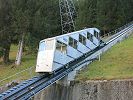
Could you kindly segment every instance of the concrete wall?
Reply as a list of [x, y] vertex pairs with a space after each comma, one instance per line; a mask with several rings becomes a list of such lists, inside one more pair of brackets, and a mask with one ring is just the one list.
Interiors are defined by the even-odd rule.
[[70, 100], [132, 100], [133, 98], [133, 80], [122, 80], [124, 81], [118, 80], [114, 80], [116, 81], [91, 81], [90, 83], [90, 81], [83, 83], [76, 84], [74, 87], [74, 91], [72, 92], [76, 95], [77, 94], [79, 95], [72, 97], [74, 98]]
[[74, 82], [76, 81], [71, 82], [70, 86], [63, 86], [58, 84], [54, 84], [54, 85], [46, 89], [46, 90], [35, 96], [34, 100], [132, 100], [133, 98], [133, 79], [130, 79], [126, 80], [117, 80], [105, 81], [107, 80], [99, 81], [94, 81], [78, 82]]

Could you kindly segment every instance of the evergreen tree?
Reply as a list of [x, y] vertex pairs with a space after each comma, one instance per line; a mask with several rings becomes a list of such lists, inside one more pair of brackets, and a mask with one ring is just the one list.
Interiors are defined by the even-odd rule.
[[[61, 31], [59, 5], [58, 6], [59, 1], [57, 0], [0, 0], [0, 57], [3, 57], [4, 62], [7, 63], [9, 60], [9, 54], [11, 43], [18, 43], [20, 39], [21, 40], [25, 40], [25, 45], [29, 47], [29, 49], [33, 51], [37, 51], [37, 46], [40, 40], [43, 39], [61, 34], [62, 33]], [[77, 14], [76, 23], [76, 30], [82, 29], [86, 27], [96, 27], [98, 28], [105, 33], [106, 33], [119, 27], [133, 20], [133, 0], [114, 0], [116, 1], [110, 0], [74, 0], [74, 1], [76, 5]], [[21, 39], [23, 35], [24, 39]]]
[[82, 29], [86, 27], [94, 27], [96, 23], [96, 6], [97, 0], [79, 0], [78, 3], [79, 1], [78, 5], [79, 3], [78, 13], [78, 17], [76, 21], [77, 30]]
[[[32, 19], [30, 25], [29, 34], [27, 38], [27, 40], [30, 40], [28, 41], [27, 42], [28, 46], [29, 44], [30, 49], [38, 50], [36, 49], [38, 44], [41, 39], [43, 39], [54, 36], [61, 34], [60, 18], [59, 9], [58, 0], [48, 0], [44, 1], [46, 0], [40, 0], [38, 1], [34, 0], [36, 1], [35, 6], [31, 6], [30, 9], [37, 9], [33, 12], [34, 16], [33, 14], [31, 18]], [[34, 39], [34, 43], [33, 41]]]
[[9, 61], [9, 54], [11, 42], [11, 36], [13, 35], [10, 35], [11, 33], [10, 27], [11, 21], [10, 8], [11, 10], [10, 1], [8, 0], [0, 0], [0, 31], [1, 29], [0, 34], [0, 55], [3, 59], [4, 63], [8, 63]]
[[127, 23], [128, 23], [133, 20], [133, 2], [132, 0], [114, 0], [116, 1], [110, 0], [78, 0], [76, 4], [78, 5], [78, 17], [76, 23], [77, 21], [77, 29], [83, 29], [85, 27], [96, 27], [98, 28], [105, 33], [106, 33], [115, 29]]

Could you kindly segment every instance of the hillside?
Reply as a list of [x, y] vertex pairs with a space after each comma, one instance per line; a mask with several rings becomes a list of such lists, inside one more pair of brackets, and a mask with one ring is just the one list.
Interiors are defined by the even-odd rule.
[[76, 79], [79, 80], [91, 80], [108, 79], [106, 80], [115, 79], [132, 78], [133, 76], [133, 36], [132, 34], [129, 38], [119, 43], [114, 46], [101, 56], [101, 61], [96, 61], [92, 63], [86, 68], [77, 75]]
[[[11, 48], [10, 53], [10, 57], [11, 63], [6, 65], [4, 65], [0, 60], [0, 86], [4, 84], [8, 84], [7, 83], [15, 80], [16, 81], [22, 81], [27, 79], [31, 77], [35, 74], [35, 67], [31, 67], [34, 66], [35, 66], [36, 60], [36, 55], [34, 54], [27, 54], [23, 53], [22, 62], [20, 66], [15, 66], [14, 61], [15, 63], [15, 56], [16, 58], [17, 50], [18, 50], [16, 45], [12, 45]], [[3, 81], [2, 80], [6, 78], [9, 78]], [[19, 73], [16, 75], [14, 74]], [[30, 68], [32, 69], [29, 69]], [[24, 72], [21, 72], [22, 71]], [[12, 76], [13, 75], [15, 76]]]

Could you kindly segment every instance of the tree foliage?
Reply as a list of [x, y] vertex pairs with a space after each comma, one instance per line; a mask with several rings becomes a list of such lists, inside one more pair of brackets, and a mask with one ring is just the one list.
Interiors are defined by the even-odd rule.
[[127, 23], [128, 23], [133, 20], [133, 2], [132, 0], [101, 0], [78, 0], [79, 4], [78, 9], [78, 18], [76, 22], [77, 22], [77, 29], [81, 29], [85, 27], [96, 27], [106, 32], [113, 30]]
[[[9, 53], [11, 43], [16, 43], [17, 45], [20, 39], [21, 41], [21, 39], [24, 34], [25, 38], [25, 45], [29, 47], [29, 50], [36, 51], [37, 49], [38, 42], [42, 39], [60, 34], [61, 33], [60, 22], [59, 8], [58, 4], [58, 0], [17, 0], [0, 0], [0, 31], [1, 29], [0, 36], [0, 56], [3, 57], [3, 55]], [[6, 55], [6, 59], [7, 59], [5, 63], [9, 61], [9, 55]], [[8, 48], [8, 52], [7, 50]], [[4, 58], [3, 60], [5, 60]]]
[[[31, 51], [36, 51], [37, 49], [38, 42], [42, 39], [54, 36], [61, 34], [60, 15], [58, 2], [60, 1], [58, 0], [0, 0], [0, 57], [3, 57], [5, 63], [9, 62], [9, 55], [10, 47], [11, 43], [17, 43], [18, 45], [18, 41], [21, 39], [22, 35], [25, 35], [25, 44], [29, 49]], [[116, 28], [121, 26], [133, 20], [133, 0], [81, 0], [74, 0], [76, 7], [77, 12], [76, 25], [77, 30], [82, 29], [86, 27], [96, 27], [105, 32], [107, 32], [115, 29]]]
[[0, 34], [0, 56], [3, 56], [3, 60], [5, 64], [6, 63], [9, 61], [9, 54], [11, 42], [11, 36], [12, 38], [13, 34], [11, 34], [11, 28], [10, 30], [11, 20], [10, 10], [11, 8], [10, 1], [6, 0], [0, 0], [0, 31], [1, 29]]

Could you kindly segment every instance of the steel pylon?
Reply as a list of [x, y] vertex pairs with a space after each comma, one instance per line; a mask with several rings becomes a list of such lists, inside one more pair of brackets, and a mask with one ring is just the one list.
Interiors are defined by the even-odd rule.
[[75, 31], [75, 24], [74, 20], [76, 16], [76, 13], [74, 4], [72, 0], [59, 0], [60, 13], [61, 19], [62, 33], [63, 34], [69, 33]]

